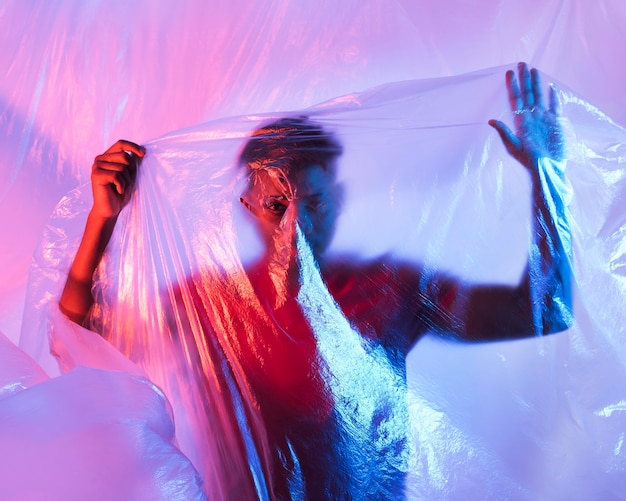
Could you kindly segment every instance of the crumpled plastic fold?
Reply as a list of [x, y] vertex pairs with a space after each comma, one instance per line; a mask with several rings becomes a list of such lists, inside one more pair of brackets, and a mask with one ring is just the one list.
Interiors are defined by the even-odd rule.
[[[105, 359], [104, 352], [112, 352], [112, 358], [120, 360], [127, 370], [112, 370], [114, 364], [109, 363], [106, 370], [91, 368], [84, 364], [59, 377], [49, 378], [36, 363], [4, 337], [0, 337], [0, 356], [4, 363], [0, 380], [0, 420], [2, 424], [0, 434], [3, 456], [0, 478], [0, 498], [5, 499], [106, 499], [205, 500], [201, 477], [191, 463], [174, 444], [174, 425], [169, 405], [163, 393], [144, 377], [132, 374], [131, 364], [97, 335], [59, 318], [58, 322], [66, 326], [66, 341], [74, 334], [76, 343], [85, 344], [81, 336], [95, 335], [102, 349], [98, 354], [101, 365]], [[81, 350], [75, 349], [73, 354], [78, 355]]]

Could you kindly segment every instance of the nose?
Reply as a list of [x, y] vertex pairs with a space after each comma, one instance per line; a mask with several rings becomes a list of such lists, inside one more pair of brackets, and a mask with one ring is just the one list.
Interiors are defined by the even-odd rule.
[[312, 234], [314, 227], [312, 217], [308, 208], [305, 203], [295, 203], [296, 215], [296, 219], [302, 231], [307, 237]]

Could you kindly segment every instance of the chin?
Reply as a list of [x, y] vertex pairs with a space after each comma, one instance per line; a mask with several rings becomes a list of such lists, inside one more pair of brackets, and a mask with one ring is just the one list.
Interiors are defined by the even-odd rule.
[[318, 245], [310, 244], [313, 255], [315, 259], [319, 261], [325, 254], [327, 250], [328, 246], [328, 244], [320, 244]]

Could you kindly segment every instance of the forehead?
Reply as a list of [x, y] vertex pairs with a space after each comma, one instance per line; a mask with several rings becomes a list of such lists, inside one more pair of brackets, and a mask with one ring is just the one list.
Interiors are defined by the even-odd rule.
[[335, 183], [335, 176], [327, 169], [320, 165], [311, 165], [303, 168], [266, 168], [253, 171], [250, 182], [250, 191], [255, 191], [270, 194], [290, 194], [302, 196], [319, 193], [325, 191]]

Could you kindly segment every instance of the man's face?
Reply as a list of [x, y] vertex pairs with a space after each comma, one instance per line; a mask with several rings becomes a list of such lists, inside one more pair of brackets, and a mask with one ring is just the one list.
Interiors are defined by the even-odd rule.
[[340, 211], [342, 191], [333, 174], [320, 165], [313, 165], [300, 169], [286, 169], [268, 168], [255, 171], [251, 185], [243, 196], [242, 201], [249, 210], [258, 218], [261, 235], [269, 242], [288, 208], [295, 210], [295, 217], [315, 256], [319, 258], [329, 245], [334, 233], [336, 221]]

